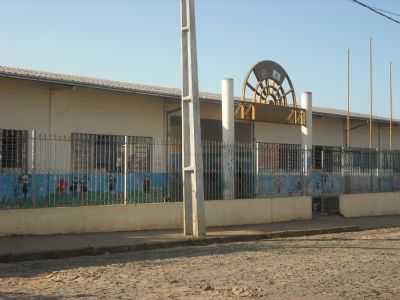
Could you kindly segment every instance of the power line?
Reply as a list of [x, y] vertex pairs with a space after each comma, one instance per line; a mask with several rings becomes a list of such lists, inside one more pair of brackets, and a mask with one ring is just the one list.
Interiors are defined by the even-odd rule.
[[[358, 0], [349, 0], [351, 1], [365, 8], [366, 8], [371, 11], [388, 19], [393, 22], [400, 24], [400, 20], [395, 19], [388, 15], [383, 12], [383, 10], [372, 7]], [[393, 14], [395, 13], [390, 13]]]
[[372, 7], [375, 9], [381, 12], [395, 16], [399, 16], [400, 18], [400, 13], [397, 13], [383, 9], [375, 7]]

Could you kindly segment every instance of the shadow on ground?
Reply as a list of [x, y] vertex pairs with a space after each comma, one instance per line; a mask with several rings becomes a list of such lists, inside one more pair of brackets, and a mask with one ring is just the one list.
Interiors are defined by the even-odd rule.
[[[17, 277], [33, 277], [40, 274], [71, 269], [75, 268], [97, 266], [106, 266], [112, 264], [119, 264], [139, 262], [152, 264], [155, 261], [170, 259], [188, 258], [215, 255], [224, 255], [242, 252], [250, 252], [265, 251], [284, 250], [288, 251], [306, 249], [350, 249], [368, 251], [394, 251], [400, 255], [400, 239], [378, 239], [336, 238], [327, 236], [326, 238], [286, 239], [281, 239], [265, 240], [253, 242], [245, 242], [225, 244], [215, 244], [204, 246], [191, 246], [163, 249], [116, 254], [108, 254], [97, 256], [86, 256], [64, 259], [43, 260], [4, 264], [0, 264], [0, 278]], [[310, 251], [306, 254], [312, 255], [312, 251]], [[16, 298], [3, 298], [6, 299], [18, 299]]]
[[40, 295], [32, 295], [24, 293], [4, 293], [0, 292], [0, 300], [14, 300], [18, 299], [19, 300], [57, 300], [61, 298], [56, 297]]

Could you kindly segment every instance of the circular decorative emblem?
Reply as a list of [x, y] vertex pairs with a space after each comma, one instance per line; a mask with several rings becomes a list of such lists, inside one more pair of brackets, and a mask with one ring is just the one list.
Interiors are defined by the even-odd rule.
[[272, 61], [261, 61], [252, 67], [247, 75], [243, 86], [241, 98], [242, 101], [250, 101], [258, 103], [269, 104], [296, 108], [296, 99], [293, 85], [286, 71], [278, 64]]

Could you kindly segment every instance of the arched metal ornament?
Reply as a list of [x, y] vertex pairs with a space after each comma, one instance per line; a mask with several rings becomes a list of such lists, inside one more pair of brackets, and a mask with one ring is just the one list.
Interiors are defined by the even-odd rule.
[[261, 61], [252, 67], [248, 73], [245, 79], [242, 90], [241, 100], [235, 103], [235, 118], [241, 120], [248, 120], [262, 122], [268, 122], [298, 125], [305, 125], [305, 111], [297, 107], [295, 92], [293, 85], [286, 71], [278, 64], [272, 61]]

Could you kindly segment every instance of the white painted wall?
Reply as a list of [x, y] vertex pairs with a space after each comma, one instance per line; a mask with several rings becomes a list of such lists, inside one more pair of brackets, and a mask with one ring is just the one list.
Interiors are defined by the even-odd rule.
[[146, 96], [120, 94], [91, 89], [64, 87], [56, 87], [52, 89], [51, 103], [49, 97], [49, 86], [40, 83], [21, 80], [1, 78], [0, 83], [0, 128], [30, 129], [35, 128], [41, 132], [59, 135], [68, 135], [72, 132], [129, 135], [136, 135], [158, 137], [164, 137], [164, 112], [163, 108], [164, 102], [162, 98]]
[[262, 142], [276, 143], [297, 144], [301, 144], [301, 131], [299, 126], [289, 125], [270, 123], [266, 123], [256, 122], [254, 131], [255, 130], [254, 134], [257, 141]]
[[[103, 232], [128, 231], [155, 229], [181, 229], [183, 213], [182, 203], [158, 203], [156, 204], [149, 204], [98, 206], [68, 207], [33, 209], [6, 210], [0, 211], [0, 236], [15, 235], [40, 235], [74, 233]], [[311, 197], [287, 197], [280, 198], [237, 200], [205, 201], [207, 226], [219, 226], [268, 223], [283, 221], [312, 219]]]
[[214, 201], [206, 201], [206, 221], [208, 226], [227, 226], [234, 225], [257, 224], [271, 223], [276, 222], [296, 220], [311, 219], [312, 217], [312, 202], [311, 197], [300, 197], [283, 197], [259, 199], [222, 200]]
[[[179, 107], [179, 103], [172, 104], [161, 97], [157, 97], [134, 95], [127, 95], [91, 89], [54, 86], [50, 102], [49, 85], [37, 82], [5, 78], [0, 78], [0, 128], [28, 129], [35, 128], [42, 132], [68, 136], [72, 132], [131, 135], [165, 137], [165, 111], [174, 107]], [[345, 126], [343, 119], [328, 117], [313, 117], [313, 145], [341, 146], [344, 140]], [[301, 143], [301, 132], [298, 126], [269, 123], [255, 123], [255, 139], [262, 142], [281, 143]], [[351, 131], [351, 147], [368, 147], [368, 125], [364, 126]], [[221, 108], [220, 104], [202, 103], [201, 108], [201, 118], [221, 120]], [[380, 132], [380, 144], [382, 149], [389, 148], [388, 127], [381, 127]], [[393, 141], [394, 149], [400, 149], [400, 128], [396, 125], [393, 130]], [[379, 146], [379, 133], [378, 124], [374, 123], [374, 148]], [[354, 121], [351, 125], [357, 125], [359, 121]]]
[[341, 194], [339, 201], [339, 206], [340, 212], [343, 216], [348, 217], [378, 216], [385, 215], [400, 215], [400, 192], [387, 192], [385, 193], [373, 193], [351, 194]]
[[344, 132], [343, 125], [343, 120], [335, 118], [321, 117], [313, 117], [313, 144], [316, 145], [335, 146], [342, 145], [344, 141], [344, 137], [343, 136]]
[[[69, 140], [72, 133], [90, 133], [137, 136], [143, 136], [157, 138], [165, 137], [166, 124], [164, 110], [165, 103], [162, 98], [107, 92], [93, 89], [53, 86], [50, 93], [49, 85], [31, 81], [1, 78], [0, 83], [0, 128], [9, 129], [37, 129], [38, 133], [64, 136]], [[37, 143], [37, 166], [39, 170], [56, 169], [67, 171], [70, 166], [70, 150], [71, 144], [68, 140], [64, 142], [60, 140], [52, 145], [48, 143]], [[165, 161], [165, 149], [158, 148], [153, 150], [153, 163], [158, 169], [162, 169]], [[51, 165], [48, 159], [52, 160]]]
[[41, 131], [47, 132], [49, 125], [49, 112], [48, 89], [46, 86], [35, 82], [24, 81], [12, 79], [8, 79], [0, 78], [0, 128], [7, 129], [27, 129], [36, 128]]

